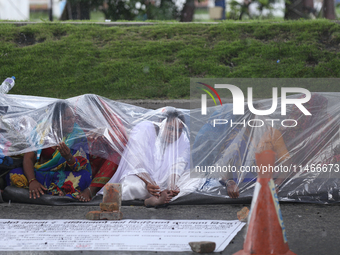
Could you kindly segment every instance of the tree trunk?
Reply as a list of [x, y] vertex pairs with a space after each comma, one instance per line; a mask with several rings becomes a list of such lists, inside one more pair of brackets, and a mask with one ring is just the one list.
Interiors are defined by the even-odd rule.
[[180, 21], [183, 22], [189, 22], [193, 21], [193, 19], [195, 8], [195, 4], [194, 0], [186, 0], [186, 1], [181, 12], [181, 16]]
[[85, 1], [81, 3], [77, 3], [71, 4], [68, 0], [67, 3], [63, 12], [60, 18], [60, 20], [77, 20], [75, 19], [82, 20], [89, 20], [90, 18], [90, 3], [86, 1]]
[[330, 19], [332, 20], [336, 19], [335, 10], [335, 5], [334, 0], [324, 0], [323, 5], [323, 12], [324, 16], [326, 19]]
[[296, 19], [305, 18], [304, 7], [304, 0], [292, 0], [290, 1], [285, 1], [285, 19]]

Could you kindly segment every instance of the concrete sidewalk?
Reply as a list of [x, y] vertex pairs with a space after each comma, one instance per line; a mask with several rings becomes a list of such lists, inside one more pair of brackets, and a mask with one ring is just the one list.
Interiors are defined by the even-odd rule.
[[[297, 254], [302, 255], [339, 254], [340, 246], [338, 229], [340, 216], [340, 205], [324, 205], [293, 203], [281, 203], [281, 209], [289, 245], [291, 250]], [[123, 219], [165, 219], [172, 220], [176, 219], [201, 220], [233, 220], [237, 219], [236, 213], [244, 206], [250, 207], [249, 204], [226, 204], [222, 205], [171, 205], [167, 208], [159, 209], [149, 209], [142, 206], [122, 206]], [[85, 216], [87, 212], [99, 209], [99, 206], [48, 206], [12, 203], [9, 205], [3, 202], [0, 206], [0, 217], [3, 219], [35, 219], [39, 220], [50, 219], [74, 219], [85, 220]], [[170, 254], [166, 252], [148, 252], [104, 251], [87, 251], [67, 252], [63, 251], [37, 252], [0, 252], [5, 255], [34, 254], [116, 254]], [[232, 254], [242, 249], [246, 230], [245, 226], [221, 254]], [[178, 252], [177, 255], [191, 254], [195, 254], [192, 252]]]

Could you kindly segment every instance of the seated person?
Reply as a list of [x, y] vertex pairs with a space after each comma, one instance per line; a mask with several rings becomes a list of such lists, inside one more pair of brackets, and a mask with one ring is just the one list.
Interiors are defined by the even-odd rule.
[[[45, 121], [38, 124], [32, 135], [31, 140], [35, 142], [35, 147], [39, 149], [38, 151], [32, 151], [24, 154], [23, 164], [23, 168], [17, 168], [10, 171], [7, 179], [10, 185], [27, 188], [29, 189], [29, 198], [38, 198], [46, 193], [51, 195], [68, 196], [73, 198], [90, 185], [91, 179], [91, 167], [88, 158], [88, 147], [87, 140], [84, 133], [75, 122], [75, 116], [73, 111], [66, 101], [61, 100], [49, 106], [49, 111], [52, 115], [51, 122]], [[47, 147], [47, 141], [49, 145], [53, 142], [58, 144], [55, 146]]]
[[8, 149], [11, 145], [11, 143], [0, 134], [0, 165], [2, 165], [7, 166], [7, 167], [12, 165], [13, 163], [13, 159], [11, 157], [7, 156], [6, 156]]
[[122, 183], [122, 200], [131, 200], [138, 199], [145, 200], [144, 204], [147, 206], [156, 206], [169, 203], [172, 198], [182, 196], [190, 185], [185, 180], [186, 176], [189, 180], [188, 168], [189, 170], [190, 146], [185, 127], [185, 122], [184, 115], [180, 112], [171, 108], [163, 108], [162, 118], [160, 123], [154, 123], [150, 121], [144, 121], [138, 124], [132, 129], [127, 146], [122, 156], [117, 172], [109, 182], [112, 183]]
[[[16, 129], [14, 125], [10, 125], [6, 120], [6, 114], [8, 109], [9, 108], [4, 106], [0, 106], [1, 121], [0, 122], [0, 174], [2, 174], [1, 168], [3, 165], [6, 171], [12, 164], [13, 166], [13, 159], [7, 155], [11, 152], [12, 148], [17, 144], [13, 145], [12, 142], [13, 138], [18, 138], [22, 134], [22, 130], [20, 130]], [[15, 120], [16, 125], [19, 126], [23, 122], [25, 122], [21, 120], [28, 117], [26, 115], [25, 117], [16, 119]]]
[[7, 148], [10, 146], [10, 142], [2, 136], [1, 132], [0, 134], [0, 202], [2, 202], [1, 194], [6, 185], [5, 186], [5, 181], [4, 176], [8, 173], [11, 168], [10, 168], [13, 164], [13, 160], [11, 157], [7, 156], [5, 156], [7, 152]]
[[28, 125], [35, 123], [28, 115], [20, 116], [16, 115], [13, 119], [6, 114], [9, 107], [7, 106], [0, 106], [0, 113], [1, 117], [0, 124], [0, 191], [1, 193], [6, 186], [6, 176], [9, 171], [15, 168], [22, 166], [23, 154], [13, 155], [13, 152], [25, 148], [28, 144], [25, 140], [25, 131], [28, 130]]
[[304, 106], [312, 115], [304, 115], [295, 105], [290, 108], [287, 114], [287, 119], [292, 119], [297, 121], [299, 123], [295, 127], [283, 128], [280, 130], [286, 143], [294, 164], [303, 166], [313, 164], [317, 164], [323, 162], [325, 159], [325, 154], [327, 146], [330, 145], [331, 141], [335, 139], [336, 134], [338, 130], [338, 124], [336, 116], [331, 117], [327, 110], [328, 104], [328, 99], [320, 93], [312, 93], [311, 98]]
[[320, 198], [327, 200], [332, 198], [332, 192], [338, 190], [338, 176], [330, 164], [334, 164], [339, 162], [339, 152], [337, 145], [339, 141], [338, 134], [339, 129], [338, 116], [338, 104], [331, 103], [332, 97], [326, 96], [321, 93], [312, 93], [311, 98], [304, 106], [312, 115], [304, 115], [295, 105], [287, 110], [287, 118], [296, 120], [299, 124], [294, 127], [281, 129], [282, 134], [291, 155], [291, 163], [297, 166], [298, 171], [289, 176], [291, 179], [296, 173], [296, 178], [290, 183], [294, 183], [294, 189], [289, 189], [288, 197], [295, 198], [301, 196], [306, 196], [306, 200]]
[[[226, 187], [227, 195], [232, 198], [239, 198], [239, 187], [242, 183], [243, 188], [252, 185], [256, 180], [257, 174], [253, 172], [243, 172], [239, 171], [241, 166], [245, 166], [250, 167], [255, 166], [255, 153], [258, 153], [264, 150], [272, 150], [276, 152], [278, 163], [281, 163], [290, 157], [283, 140], [281, 133], [277, 130], [268, 126], [253, 128], [246, 124], [250, 120], [256, 118], [248, 109], [245, 110], [246, 114], [238, 118], [235, 122], [236, 124], [229, 128], [229, 131], [225, 138], [217, 159], [213, 166], [227, 166], [236, 167], [236, 171], [234, 172], [230, 170], [220, 173], [211, 173], [207, 180], [200, 189], [201, 191], [212, 192], [216, 187], [216, 182], [212, 181], [212, 179], [219, 179], [220, 184]], [[216, 143], [220, 143], [221, 137], [216, 137]], [[260, 106], [258, 104], [256, 108]], [[240, 123], [246, 123], [244, 125]]]
[[82, 119], [82, 124], [88, 128], [87, 137], [89, 144], [90, 156], [89, 160], [91, 165], [93, 179], [89, 187], [82, 191], [76, 198], [80, 201], [86, 202], [90, 201], [105, 184], [110, 180], [117, 170], [120, 159], [126, 145], [127, 141], [125, 129], [119, 117], [114, 112], [106, 102], [96, 95], [85, 95], [89, 102], [87, 102], [95, 107], [93, 109], [98, 110], [98, 116], [103, 117], [99, 119], [105, 123], [96, 123], [107, 127], [94, 129], [91, 123], [87, 123], [86, 121], [92, 118], [86, 118], [86, 113], [81, 111]]
[[[208, 167], [213, 165], [217, 160], [221, 152], [226, 145], [225, 141], [219, 138], [227, 137], [227, 135], [231, 132], [232, 128], [226, 124], [218, 124], [214, 126], [213, 123], [214, 119], [222, 119], [235, 122], [236, 118], [232, 113], [232, 104], [227, 104], [219, 109], [214, 111], [212, 115], [206, 120], [202, 119], [203, 126], [199, 130], [195, 138], [191, 151], [193, 166], [193, 168], [200, 167]], [[200, 172], [200, 177], [202, 177]]]

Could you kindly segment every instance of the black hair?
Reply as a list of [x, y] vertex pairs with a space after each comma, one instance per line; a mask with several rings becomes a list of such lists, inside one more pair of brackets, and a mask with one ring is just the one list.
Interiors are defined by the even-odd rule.
[[59, 100], [52, 105], [53, 109], [52, 114], [52, 121], [53, 125], [57, 125], [55, 124], [59, 123], [61, 117], [70, 106], [67, 102], [68, 101], [63, 100]]
[[167, 119], [167, 123], [168, 122], [172, 120], [177, 118], [180, 119], [183, 124], [185, 124], [185, 119], [184, 114], [180, 111], [176, 110], [175, 108], [169, 107], [167, 108], [166, 108], [165, 112], [163, 112], [161, 120]]

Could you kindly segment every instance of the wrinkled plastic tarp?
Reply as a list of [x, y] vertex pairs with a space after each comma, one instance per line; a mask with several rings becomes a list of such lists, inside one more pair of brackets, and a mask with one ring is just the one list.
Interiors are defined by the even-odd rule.
[[[232, 104], [208, 108], [208, 114], [202, 118], [201, 109], [179, 109], [184, 115], [180, 136], [176, 131], [169, 131], [162, 116], [170, 108], [153, 110], [114, 101], [95, 95], [84, 95], [67, 99], [75, 114], [77, 123], [87, 137], [91, 154], [127, 165], [130, 173], [139, 175], [145, 173], [163, 189], [176, 189], [177, 179], [167, 178], [171, 182], [163, 180], [166, 172], [180, 176], [185, 172], [191, 172], [191, 177], [195, 177], [195, 181], [190, 183], [190, 193], [205, 195], [210, 199], [224, 198], [228, 201], [237, 201], [228, 196], [225, 181], [233, 179], [239, 187], [239, 200], [252, 197], [253, 189], [257, 176], [256, 172], [240, 171], [242, 166], [246, 170], [256, 165], [255, 153], [269, 148], [276, 152], [276, 166], [290, 171], [273, 173], [274, 179], [283, 179], [278, 186], [280, 200], [323, 203], [339, 202], [340, 168], [340, 153], [338, 116], [340, 112], [340, 93], [312, 93], [312, 99], [304, 105], [313, 115], [306, 116], [294, 106], [288, 106], [286, 116], [282, 116], [280, 107], [270, 116], [256, 116], [246, 107], [245, 115], [239, 116], [233, 115]], [[6, 156], [15, 156], [23, 153], [57, 145], [64, 134], [55, 132], [51, 127], [53, 108], [58, 99], [29, 96], [1, 95], [0, 100], [1, 128], [1, 149]], [[151, 124], [157, 132], [154, 143], [152, 164], [148, 156], [151, 150], [130, 141], [130, 138], [138, 142], [150, 139], [146, 130], [144, 136], [140, 134], [134, 136], [135, 132]], [[160, 159], [164, 161], [164, 155], [169, 155], [163, 172], [156, 169], [161, 166], [152, 165]], [[271, 100], [263, 100], [256, 103], [258, 108], [267, 109], [271, 107]], [[190, 141], [190, 154], [186, 155], [182, 148]], [[116, 181], [126, 174], [118, 171], [114, 177]], [[171, 152], [165, 152], [170, 143], [173, 147]], [[217, 172], [218, 166], [225, 167], [223, 172]], [[121, 157], [112, 157], [112, 153], [118, 153]], [[176, 161], [178, 157], [188, 157], [184, 160]], [[164, 143], [169, 138], [172, 142]], [[221, 120], [216, 125], [216, 119]], [[37, 132], [39, 124], [41, 128]], [[160, 141], [157, 137], [163, 137]], [[215, 170], [211, 171], [213, 165]], [[43, 142], [38, 140], [43, 138]]]
[[[192, 145], [191, 152], [193, 163], [192, 176], [206, 176], [197, 192], [214, 196], [227, 197], [226, 181], [231, 180], [236, 182], [239, 189], [240, 197], [251, 197], [259, 168], [256, 164], [255, 154], [269, 149], [276, 153], [276, 162], [272, 172], [273, 177], [277, 184], [278, 195], [281, 201], [294, 201], [324, 203], [339, 202], [340, 168], [339, 121], [340, 106], [339, 101], [340, 93], [312, 93], [312, 98], [303, 106], [312, 114], [308, 117], [294, 105], [287, 105], [287, 115], [281, 115], [281, 110], [279, 106], [272, 115], [254, 115], [245, 104], [245, 115], [233, 115], [233, 108], [232, 104], [209, 108], [205, 118], [197, 112], [191, 114], [191, 125]], [[269, 109], [272, 105], [272, 100], [256, 101], [254, 108], [260, 110]], [[294, 95], [289, 98], [301, 98], [303, 95]], [[279, 98], [278, 106], [282, 105]]]

